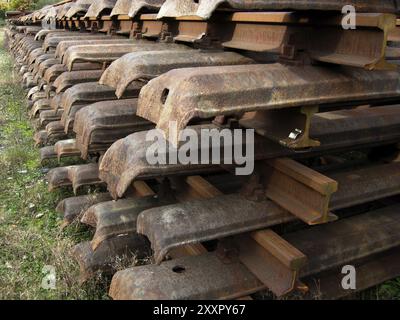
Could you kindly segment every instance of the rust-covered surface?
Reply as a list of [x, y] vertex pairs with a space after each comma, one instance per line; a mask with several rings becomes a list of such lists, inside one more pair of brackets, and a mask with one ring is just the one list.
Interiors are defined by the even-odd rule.
[[146, 209], [158, 207], [171, 203], [171, 200], [156, 196], [149, 196], [144, 198], [134, 199], [123, 199], [116, 201], [111, 201], [98, 204], [88, 209], [82, 218], [82, 222], [93, 225], [95, 222], [95, 233], [91, 241], [92, 249], [95, 250], [106, 240], [119, 235], [136, 233], [136, 222], [138, 214]]
[[89, 105], [78, 111], [75, 116], [74, 127], [73, 129], [76, 134], [77, 146], [81, 153], [81, 157], [86, 159], [90, 152], [97, 152], [101, 151], [105, 152], [115, 141], [135, 132], [151, 129], [154, 126], [149, 122], [141, 118], [136, 116], [137, 99], [124, 99], [120, 100], [99, 102]]
[[[318, 114], [313, 117], [311, 128], [311, 136], [321, 141], [321, 146], [308, 151], [310, 155], [319, 154], [328, 150], [334, 151], [358, 148], [393, 142], [399, 140], [400, 112], [397, 106], [384, 107], [355, 110], [345, 110]], [[198, 171], [210, 170], [214, 167], [210, 165], [167, 165], [150, 165], [146, 159], [146, 152], [153, 142], [146, 140], [146, 132], [140, 132], [131, 135], [114, 143], [105, 154], [100, 165], [100, 176], [106, 182], [111, 193], [115, 197], [121, 197], [134, 179], [164, 175], [173, 175], [180, 172], [189, 174]], [[306, 156], [306, 153], [299, 153], [279, 145], [269, 140], [255, 135], [255, 160], [269, 159], [286, 156], [295, 157]], [[218, 127], [212, 125], [189, 127], [198, 130], [205, 128], [218, 130]], [[252, 125], [256, 127], [256, 122]]]
[[63, 62], [68, 68], [70, 71], [75, 62], [97, 62], [104, 63], [113, 61], [126, 54], [131, 52], [148, 51], [182, 50], [187, 50], [188, 48], [184, 46], [176, 44], [168, 44], [145, 41], [138, 41], [140, 42], [129, 44], [108, 44], [92, 46], [79, 45], [68, 48], [63, 57]]
[[[296, 67], [279, 64], [270, 64], [266, 65], [231, 66], [217, 67], [189, 68], [170, 71], [151, 81], [141, 90], [138, 107], [138, 115], [153, 122], [166, 133], [167, 139], [176, 145], [178, 140], [178, 132], [186, 127], [189, 121], [196, 117], [201, 118], [210, 118], [221, 115], [233, 115], [251, 111], [279, 109], [309, 105], [320, 105], [345, 103], [351, 101], [366, 101], [375, 99], [394, 98], [399, 97], [399, 75], [398, 71], [372, 72], [347, 67], [331, 68], [311, 66]], [[175, 121], [178, 129], [174, 134], [169, 132], [169, 125], [171, 121]]]
[[161, 7], [165, 1], [166, 0], [133, 0], [135, 1], [131, 1], [131, 5], [129, 9], [128, 15], [131, 17], [135, 17], [138, 13], [143, 12], [158, 12]]
[[[88, 105], [97, 102], [111, 100], [115, 100], [116, 98], [113, 89], [107, 86], [101, 85], [96, 82], [90, 82], [86, 83], [81, 83], [70, 88], [63, 94], [61, 102], [61, 107], [64, 111], [61, 119], [65, 127], [65, 131], [66, 133], [72, 130], [76, 112]], [[137, 96], [141, 86], [131, 85], [127, 91], [124, 94], [122, 98], [126, 99], [138, 97]]]
[[75, 194], [80, 187], [88, 185], [98, 185], [103, 183], [98, 177], [98, 164], [94, 163], [79, 165], [65, 167], [61, 167], [55, 168], [49, 171], [47, 175], [47, 180], [49, 184], [49, 191], [62, 187], [72, 186], [73, 190]]
[[84, 195], [70, 198], [66, 198], [59, 202], [55, 210], [62, 215], [64, 220], [63, 225], [65, 226], [71, 223], [76, 219], [83, 215], [86, 210], [95, 204], [100, 203], [111, 200], [111, 196], [107, 193], [93, 193], [95, 194]]
[[73, 4], [65, 14], [66, 19], [67, 18], [71, 18], [77, 15], [84, 15], [92, 4], [94, 2], [91, 0], [77, 0], [77, 1], [73, 3]]
[[246, 267], [239, 262], [225, 263], [213, 253], [198, 256], [186, 257], [166, 262], [160, 265], [150, 265], [122, 270], [116, 273], [112, 280], [109, 295], [116, 300], [161, 300], [214, 299], [233, 299], [253, 293], [262, 289], [265, 287]]
[[394, 13], [398, 12], [400, 5], [396, 0], [379, 1], [373, 0], [350, 1], [340, 0], [333, 1], [329, 0], [274, 0], [270, 1], [256, 0], [201, 0], [197, 1], [187, 0], [167, 0], [158, 13], [158, 18], [167, 17], [197, 16], [203, 19], [209, 19], [216, 9], [230, 9], [238, 11], [243, 11], [262, 10], [266, 11], [273, 10], [326, 10], [341, 11], [345, 5], [353, 5], [358, 12], [385, 12]]
[[93, 82], [99, 80], [103, 72], [102, 70], [84, 70], [82, 71], [77, 71], [65, 72], [63, 73], [55, 79], [52, 85], [54, 87], [57, 94], [65, 91], [76, 84], [88, 82]]
[[118, 0], [98, 0], [93, 2], [92, 3], [85, 14], [84, 18], [98, 18], [100, 15], [110, 13], [117, 1]]
[[219, 66], [217, 65], [242, 65], [252, 63], [255, 61], [233, 52], [210, 52], [199, 50], [174, 51], [172, 46], [171, 50], [156, 52], [152, 51], [144, 52], [136, 52], [127, 54], [113, 62], [105, 71], [100, 80], [100, 83], [110, 86], [116, 89], [116, 94], [119, 98], [130, 83], [136, 80], [150, 80], [170, 70], [188, 67]]
[[95, 252], [91, 248], [90, 242], [83, 242], [75, 246], [72, 253], [75, 259], [78, 263], [80, 267], [80, 281], [84, 282], [100, 273], [107, 274], [112, 274], [116, 271], [121, 260], [128, 262], [139, 258], [145, 258], [149, 252], [148, 243], [144, 238], [134, 234], [127, 235], [124, 235], [110, 239], [102, 243], [102, 245]]
[[85, 39], [71, 40], [61, 41], [57, 46], [55, 52], [55, 56], [61, 59], [62, 59], [64, 55], [66, 50], [72, 46], [81, 45], [93, 45], [114, 44], [129, 44], [136, 43], [136, 41], [129, 39], [120, 38], [112, 37], [108, 37], [110, 38], [102, 39], [87, 40]]
[[127, 15], [128, 15], [130, 7], [133, 2], [136, 2], [136, 0], [118, 0], [115, 5], [112, 11], [111, 12], [110, 16]]

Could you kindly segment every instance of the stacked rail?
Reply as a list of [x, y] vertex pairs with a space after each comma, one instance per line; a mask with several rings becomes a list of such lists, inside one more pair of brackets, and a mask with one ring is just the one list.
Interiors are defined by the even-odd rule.
[[[200, 0], [94, 1], [78, 0], [59, 3], [9, 21], [5, 42], [15, 59], [15, 67], [27, 92], [27, 105], [36, 129], [35, 142], [39, 147], [42, 161], [78, 156], [88, 163], [53, 168], [47, 176], [50, 191], [59, 188], [72, 188], [76, 196], [59, 202], [57, 209], [64, 217], [63, 227], [77, 220], [94, 230], [93, 239], [74, 247], [74, 255], [81, 268], [81, 281], [87, 281], [99, 271], [113, 274], [109, 295], [115, 299], [222, 299], [247, 298], [267, 289], [279, 297], [299, 292], [303, 298], [338, 298], [400, 276], [400, 223], [399, 219], [400, 167], [398, 148], [400, 137], [400, 80], [398, 68], [399, 29], [396, 18], [399, 9], [397, 1], [353, 1], [358, 14], [356, 30], [344, 30], [342, 24], [343, 1], [210, 1]], [[249, 176], [236, 176], [235, 171], [241, 166], [228, 156], [219, 164], [150, 164], [145, 157], [152, 143], [146, 140], [147, 133], [155, 128], [162, 130], [171, 146], [179, 146], [179, 132], [188, 127], [199, 136], [203, 129], [232, 133], [235, 129], [255, 129], [254, 143], [243, 134], [241, 145], [254, 148], [255, 169]], [[341, 287], [342, 267], [349, 264], [357, 267], [357, 290], [346, 290]], [[113, 262], [118, 259], [150, 256], [148, 264], [116, 272]], [[102, 192], [88, 195], [85, 186], [97, 186]], [[178, 123], [178, 131], [170, 130], [170, 122]], [[354, 153], [359, 155], [355, 160], [347, 155]]]

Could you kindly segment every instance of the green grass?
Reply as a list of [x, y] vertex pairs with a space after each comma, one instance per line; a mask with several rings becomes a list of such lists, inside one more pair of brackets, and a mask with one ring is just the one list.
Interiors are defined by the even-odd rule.
[[[107, 288], [101, 283], [92, 282], [80, 287], [78, 281], [79, 269], [77, 264], [70, 255], [71, 248], [80, 241], [90, 239], [90, 232], [76, 224], [62, 231], [60, 230], [61, 219], [54, 209], [59, 200], [71, 195], [61, 191], [52, 193], [48, 192], [47, 187], [39, 160], [38, 149], [34, 148], [32, 138], [33, 132], [27, 116], [24, 92], [18, 84], [19, 78], [12, 72], [12, 61], [8, 54], [3, 48], [3, 32], [0, 30], [0, 178], [0, 299], [101, 299], [107, 297]], [[54, 266], [56, 270], [56, 290], [45, 290], [41, 286], [43, 276], [42, 270], [45, 265]]]

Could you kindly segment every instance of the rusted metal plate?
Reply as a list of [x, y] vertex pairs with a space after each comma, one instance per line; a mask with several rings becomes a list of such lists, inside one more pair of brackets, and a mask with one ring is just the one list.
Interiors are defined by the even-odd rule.
[[[66, 67], [64, 65], [60, 64], [56, 64], [47, 69], [44, 74], [43, 79], [46, 83], [50, 84], [55, 81], [56, 78], [63, 73], [68, 71]], [[84, 62], [86, 63], [76, 63], [74, 66], [72, 71], [94, 70], [100, 70], [102, 69], [102, 65], [97, 63], [90, 63]]]
[[249, 64], [255, 61], [233, 52], [208, 52], [199, 50], [175, 51], [172, 50], [156, 52], [152, 51], [146, 52], [137, 52], [127, 54], [113, 62], [105, 71], [100, 80], [100, 83], [110, 86], [116, 89], [116, 95], [120, 98], [127, 86], [135, 80], [149, 80], [158, 76], [170, 70], [188, 67], [199, 67], [208, 66]]
[[37, 117], [38, 113], [39, 113], [45, 110], [49, 110], [51, 109], [50, 104], [50, 99], [40, 99], [35, 102], [32, 108], [30, 113], [30, 117], [33, 118]]
[[137, 99], [124, 99], [122, 100], [108, 101], [95, 103], [87, 106], [77, 112], [75, 116], [74, 127], [73, 129], [76, 134], [77, 146], [81, 153], [81, 157], [86, 159], [90, 152], [106, 151], [115, 141], [135, 132], [151, 129], [154, 126], [149, 122], [141, 118], [136, 116]]
[[235, 262], [228, 264], [224, 264], [215, 254], [209, 253], [199, 256], [185, 257], [166, 262], [160, 265], [149, 265], [136, 267], [117, 272], [112, 279], [109, 295], [116, 300], [184, 300], [188, 299], [192, 300], [205, 299], [233, 299], [262, 290], [265, 286], [257, 279], [253, 275], [250, 271], [239, 262]]
[[128, 262], [137, 259], [144, 258], [148, 253], [148, 247], [146, 239], [135, 234], [129, 234], [107, 240], [95, 251], [92, 250], [89, 242], [84, 242], [75, 246], [72, 253], [75, 259], [78, 263], [80, 267], [80, 281], [84, 282], [95, 276], [99, 272], [106, 274], [112, 274], [117, 270], [119, 265], [125, 261]]
[[257, 202], [249, 200], [239, 194], [217, 196], [219, 197], [205, 200], [195, 200], [152, 209], [146, 210], [139, 214], [137, 222], [137, 229], [138, 233], [143, 234], [150, 240], [156, 263], [161, 263], [169, 251], [173, 248], [183, 245], [228, 237], [235, 234], [243, 233], [284, 223], [293, 220], [293, 216], [285, 210], [272, 202], [267, 200]]
[[26, 59], [26, 63], [28, 66], [34, 63], [37, 58], [42, 55], [45, 54], [44, 50], [41, 48], [37, 48], [33, 50], [32, 50], [29, 54]]
[[52, 85], [54, 87], [57, 94], [65, 91], [71, 87], [77, 84], [81, 83], [98, 81], [100, 78], [103, 72], [102, 70], [86, 70], [82, 71], [77, 71], [65, 72], [63, 73], [55, 79]]
[[87, 209], [96, 204], [99, 203], [111, 200], [111, 196], [107, 193], [97, 193], [75, 197], [68, 198], [64, 199], [57, 204], [56, 211], [61, 214], [62, 214], [64, 222], [63, 223], [63, 227], [71, 223], [76, 219], [80, 217]]
[[77, 15], [84, 15], [87, 11], [91, 5], [93, 1], [91, 0], [77, 0], [70, 8], [65, 14], [66, 19], [67, 18], [71, 18]]
[[70, 71], [75, 62], [98, 62], [105, 63], [113, 61], [130, 52], [147, 51], [183, 50], [187, 50], [190, 48], [177, 44], [168, 44], [145, 41], [138, 41], [138, 43], [126, 44], [109, 44], [94, 46], [86, 46], [84, 45], [74, 46], [67, 49], [63, 57], [63, 62]]
[[197, 16], [203, 19], [209, 19], [215, 10], [220, 9], [240, 10], [244, 11], [261, 10], [267, 11], [270, 10], [311, 10], [342, 11], [343, 6], [348, 5], [352, 5], [356, 8], [357, 12], [384, 12], [395, 13], [399, 10], [400, 6], [397, 1], [376, 1], [372, 0], [352, 1], [336, 0], [338, 1], [324, 0], [275, 0], [271, 1], [255, 0], [250, 1], [246, 0], [201, 0], [197, 1], [185, 0], [167, 0], [161, 8], [158, 14], [157, 18], [168, 17]]
[[77, 33], [73, 35], [71, 35], [67, 33], [66, 34], [58, 33], [58, 34], [51, 35], [53, 34], [48, 35], [44, 41], [43, 46], [43, 50], [47, 51], [51, 49], [55, 49], [57, 46], [61, 41], [76, 40], [83, 39], [81, 40], [110, 39], [110, 37], [102, 34], [81, 33]]
[[[313, 105], [339, 104], [347, 102], [389, 98], [397, 98], [399, 94], [398, 86], [399, 80], [399, 75], [398, 71], [373, 72], [351, 68], [330, 68], [310, 66], [298, 67], [279, 64], [231, 66], [218, 67], [188, 68], [170, 71], [151, 81], [141, 90], [138, 106], [138, 115], [157, 124], [157, 128], [162, 129], [166, 134], [169, 141], [176, 145], [178, 140], [177, 134], [183, 129], [192, 118], [210, 118], [220, 115], [232, 115], [251, 111], [266, 110]], [[176, 121], [177, 129], [172, 136], [169, 130], [170, 121]]]
[[89, 164], [72, 166], [55, 168], [49, 171], [46, 178], [47, 178], [49, 185], [49, 191], [53, 191], [57, 188], [69, 186], [72, 186], [74, 193], [76, 194], [78, 189], [83, 186], [90, 185], [98, 185], [103, 183], [98, 177], [98, 164], [94, 163]]
[[115, 5], [110, 15], [111, 17], [115, 16], [124, 15], [128, 15], [131, 4], [136, 0], [118, 0]]
[[75, 40], [61, 41], [57, 46], [55, 53], [56, 57], [60, 58], [62, 59], [67, 49], [73, 46], [80, 45], [94, 45], [115, 44], [131, 44], [136, 42], [134, 40], [121, 38], [110, 37], [106, 39], [88, 40], [81, 39]]
[[65, 17], [65, 15], [68, 11], [74, 4], [74, 2], [71, 2], [64, 4], [62, 8], [57, 14], [56, 18], [60, 20], [61, 19]]
[[92, 2], [92, 3], [88, 9], [84, 18], [96, 18], [100, 16], [101, 15], [106, 15], [110, 13], [115, 5], [117, 1], [118, 0], [99, 0]]
[[69, 32], [69, 31], [62, 29], [41, 29], [35, 36], [35, 41], [44, 40], [48, 34], [55, 33], [64, 33]]
[[58, 161], [60, 161], [62, 157], [67, 157], [80, 156], [80, 151], [76, 147], [76, 140], [74, 139], [68, 139], [66, 140], [62, 140], [55, 143], [54, 148], [55, 151], [57, 156]]
[[159, 207], [170, 203], [173, 201], [155, 196], [149, 196], [144, 198], [132, 199], [124, 199], [117, 201], [111, 201], [98, 204], [88, 209], [85, 213], [81, 221], [83, 223], [95, 224], [95, 233], [91, 241], [92, 249], [95, 250], [105, 241], [110, 238], [124, 234], [129, 234], [136, 233], [136, 223], [138, 214], [144, 210], [154, 207]]
[[158, 12], [161, 7], [165, 1], [166, 0], [144, 0], [142, 1], [131, 1], [131, 5], [129, 9], [128, 15], [131, 17], [135, 17], [138, 13], [143, 12]]
[[[40, 158], [42, 165], [46, 160], [53, 159], [57, 158], [57, 154], [55, 151], [54, 146], [45, 146], [47, 147], [42, 147], [40, 150]], [[42, 143], [38, 141], [39, 143], [36, 144]]]
[[[107, 86], [101, 85], [96, 82], [89, 82], [76, 85], [70, 88], [63, 94], [61, 102], [61, 107], [64, 111], [61, 118], [65, 128], [65, 132], [72, 130], [76, 112], [77, 112], [85, 106], [95, 102], [111, 100], [115, 100], [114, 90]], [[142, 86], [131, 85], [121, 98], [127, 99], [137, 97], [139, 91]]]
[[61, 117], [63, 112], [62, 110], [46, 110], [42, 112], [41, 112], [38, 120], [39, 120], [37, 129], [42, 129], [46, 127], [51, 122], [60, 120]]

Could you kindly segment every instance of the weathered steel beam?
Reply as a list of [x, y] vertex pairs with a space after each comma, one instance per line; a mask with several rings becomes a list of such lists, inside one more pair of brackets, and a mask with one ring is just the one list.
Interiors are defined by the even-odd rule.
[[[151, 81], [141, 90], [138, 107], [138, 115], [153, 122], [166, 133], [168, 140], [176, 145], [178, 140], [178, 133], [185, 128], [189, 121], [195, 117], [204, 118], [210, 118], [221, 115], [237, 115], [245, 112], [297, 107], [312, 105], [324, 106], [328, 104], [336, 104], [390, 98], [398, 98], [399, 73], [394, 71], [390, 72], [370, 72], [363, 70], [351, 68], [331, 68], [310, 66], [298, 67], [285, 66], [281, 64], [232, 66], [216, 67], [191, 68], [172, 70]], [[175, 121], [177, 125], [177, 130], [170, 134], [169, 127], [171, 121]]]
[[[282, 207], [269, 200], [263, 200], [251, 199], [243, 194], [221, 195], [206, 201], [194, 200], [155, 209], [151, 209], [144, 211], [138, 216], [137, 225], [138, 232], [147, 236], [152, 244], [156, 263], [161, 263], [170, 250], [183, 245], [213, 240], [273, 226], [297, 220], [296, 216], [288, 214], [298, 210], [298, 208], [285, 210], [295, 202], [296, 198], [288, 193], [284, 195], [286, 201], [279, 201]], [[345, 173], [334, 173], [328, 176], [335, 178], [339, 185], [338, 192], [334, 193], [329, 206], [330, 210], [342, 209], [395, 195], [400, 193], [399, 163], [390, 163], [392, 164], [376, 165]], [[316, 197], [304, 197], [304, 191], [308, 188], [303, 186], [295, 189], [297, 198], [301, 200], [300, 209], [310, 205]], [[167, 224], [162, 222], [167, 220], [171, 222]], [[268, 180], [271, 184], [276, 181]], [[265, 191], [260, 189], [259, 194]]]
[[55, 168], [49, 171], [46, 178], [49, 184], [49, 191], [53, 191], [57, 188], [68, 186], [72, 186], [74, 193], [76, 194], [78, 189], [83, 186], [90, 185], [101, 185], [102, 181], [98, 177], [98, 164], [94, 163], [89, 164], [72, 166]]
[[329, 206], [332, 195], [338, 190], [338, 182], [319, 173], [293, 160], [286, 158], [282, 158], [267, 161], [260, 166], [260, 173], [261, 177], [259, 182], [265, 186], [266, 196], [282, 207], [298, 217], [298, 218], [311, 225], [326, 223], [337, 219], [336, 215], [331, 215]]
[[117, 272], [112, 279], [109, 295], [116, 300], [125, 300], [138, 299], [142, 300], [155, 299], [160, 299], [167, 300], [174, 299], [178, 300], [213, 299], [233, 299], [262, 290], [266, 287], [242, 264], [238, 261], [227, 264], [225, 263], [213, 253], [210, 253], [199, 256], [194, 256], [181, 258], [166, 262], [160, 265], [150, 265], [122, 270]]
[[95, 204], [100, 203], [111, 200], [111, 196], [107, 193], [96, 193], [92, 194], [73, 197], [64, 199], [57, 204], [56, 211], [61, 214], [62, 214], [63, 218], [63, 225], [64, 227], [72, 223], [76, 219], [83, 215], [86, 210]]
[[[57, 64], [48, 68], [45, 72], [43, 78], [42, 78], [45, 83], [50, 84], [55, 81], [56, 78], [63, 73], [68, 71], [66, 67], [62, 64]], [[72, 71], [96, 70], [102, 70], [102, 65], [98, 63], [90, 63], [84, 62], [86, 63], [75, 63]]]
[[[309, 135], [321, 142], [321, 146], [301, 153], [281, 146], [265, 138], [255, 135], [254, 147], [255, 155], [254, 160], [271, 159], [286, 156], [296, 158], [313, 156], [328, 152], [334, 152], [342, 150], [361, 148], [398, 141], [400, 137], [399, 129], [400, 123], [400, 112], [397, 106], [338, 111], [318, 114], [313, 117]], [[114, 143], [104, 156], [100, 166], [100, 175], [107, 183], [109, 190], [114, 197], [121, 197], [133, 180], [146, 178], [146, 177], [169, 176], [181, 173], [188, 174], [215, 169], [213, 165], [175, 165], [171, 163], [166, 165], [150, 165], [146, 159], [146, 152], [153, 143], [152, 141], [146, 141], [146, 132], [133, 134]], [[189, 128], [196, 130], [207, 129], [222, 130], [213, 124], [205, 126], [194, 126]], [[254, 120], [250, 127], [257, 128], [257, 124]], [[230, 159], [222, 159], [222, 164], [227, 164]], [[247, 140], [243, 138], [243, 146]], [[198, 155], [202, 151], [198, 149]], [[208, 154], [212, 154], [211, 148]]]
[[80, 39], [85, 40], [105, 39], [109, 39], [112, 37], [105, 35], [101, 34], [81, 33], [77, 33], [73, 35], [68, 34], [58, 33], [58, 34], [51, 35], [53, 34], [48, 35], [44, 41], [43, 46], [44, 51], [48, 51], [51, 49], [55, 49], [60, 42], [62, 41], [75, 40], [75, 41]]
[[30, 112], [30, 114], [29, 112], [31, 118], [36, 118], [38, 114], [39, 113], [46, 110], [51, 110], [50, 103], [50, 99], [41, 99], [36, 101], [35, 102]]
[[109, 44], [94, 46], [79, 45], [68, 48], [63, 57], [63, 62], [70, 71], [75, 62], [92, 62], [109, 63], [130, 52], [147, 51], [184, 50], [190, 49], [185, 46], [177, 44], [168, 44], [145, 41], [138, 41], [138, 43], [128, 44]]
[[118, 0], [99, 0], [92, 2], [85, 15], [84, 18], [88, 19], [91, 18], [97, 18], [101, 15], [105, 15], [111, 12], [117, 1]]
[[60, 120], [61, 116], [62, 116], [63, 110], [57, 109], [59, 110], [46, 110], [40, 113], [40, 115], [38, 119], [37, 128], [38, 129], [40, 130], [45, 128], [49, 123]]
[[[97, 102], [110, 100], [111, 101], [116, 99], [115, 94], [113, 89], [107, 86], [101, 85], [96, 82], [89, 82], [76, 85], [70, 88], [63, 94], [60, 107], [64, 110], [61, 120], [64, 125], [65, 131], [67, 133], [72, 130], [76, 112], [88, 105]], [[140, 89], [141, 85], [132, 84], [121, 98], [126, 99], [137, 97]]]
[[67, 18], [71, 18], [77, 15], [84, 15], [87, 11], [91, 5], [93, 1], [91, 0], [77, 0], [69, 9], [65, 14], [66, 19]]
[[[146, 236], [150, 241], [154, 252], [154, 256], [156, 263], [161, 263], [169, 252], [173, 249], [185, 244], [204, 242], [209, 240], [218, 239], [259, 229], [265, 228], [295, 220], [295, 218], [285, 210], [269, 200], [257, 201], [248, 200], [243, 195], [237, 194], [223, 195], [206, 200], [193, 200], [159, 208], [146, 210], [139, 214], [137, 221], [137, 232]], [[164, 221], [173, 221], [173, 223], [164, 223]]]
[[80, 45], [94, 45], [115, 44], [133, 44], [135, 41], [131, 39], [117, 38], [113, 38], [109, 37], [111, 38], [90, 40], [81, 39], [75, 40], [61, 41], [57, 46], [55, 52], [56, 57], [60, 58], [62, 59], [64, 55], [66, 50], [73, 46]]
[[[284, 235], [282, 238], [308, 257], [308, 263], [301, 269], [300, 276], [304, 277], [340, 266], [347, 263], [364, 258], [368, 256], [394, 248], [399, 246], [400, 239], [398, 230], [399, 226], [398, 219], [398, 205], [346, 219], [333, 224], [324, 225]], [[276, 251], [281, 240], [269, 244], [265, 243], [266, 237], [261, 237], [263, 233], [254, 233], [251, 238], [257, 242], [258, 247], [246, 236], [235, 237], [233, 242], [237, 247], [240, 260], [265, 283], [272, 283], [277, 286], [271, 288], [275, 291], [284, 293], [284, 283], [294, 283], [295, 278], [285, 276], [281, 268], [276, 269], [280, 264], [295, 260], [287, 260], [288, 256], [278, 256], [285, 251]], [[143, 296], [138, 292], [150, 292], [146, 290], [154, 287], [154, 282], [144, 282], [136, 284], [135, 280], [138, 275], [145, 276], [147, 272], [157, 267], [151, 266], [129, 269], [115, 275], [113, 282], [116, 288], [110, 291], [126, 287], [125, 297], [149, 298], [149, 295]], [[178, 259], [160, 265], [170, 269], [172, 262], [183, 267], [183, 272], [188, 275], [190, 269]], [[163, 273], [157, 273], [157, 281], [161, 281], [164, 287], [170, 282], [170, 286], [174, 281], [170, 275], [164, 277]], [[125, 281], [129, 281], [129, 287], [118, 280], [122, 273], [125, 277]], [[276, 264], [271, 259], [271, 252], [278, 253], [274, 257], [281, 262]], [[215, 298], [210, 287], [203, 284], [202, 288], [206, 287], [210, 292], [210, 297]], [[304, 260], [299, 260], [299, 266], [303, 266]], [[196, 282], [196, 277], [192, 276], [192, 284]], [[185, 289], [193, 288], [189, 283]], [[169, 299], [176, 298], [172, 295], [168, 295]], [[159, 297], [165, 297], [165, 293], [161, 293]], [[225, 274], [221, 271], [220, 275]]]
[[121, 97], [125, 90], [133, 81], [140, 80], [149, 80], [158, 76], [170, 70], [188, 67], [197, 67], [227, 65], [243, 65], [253, 63], [254, 61], [239, 54], [232, 52], [206, 52], [198, 50], [176, 51], [171, 48], [172, 50], [156, 52], [152, 51], [144, 52], [136, 52], [127, 54], [113, 62], [105, 71], [100, 80], [100, 84], [107, 85], [116, 89], [116, 96]]
[[333, 194], [331, 199], [330, 206], [332, 210], [336, 210], [364, 203], [369, 202], [399, 194], [400, 190], [400, 162], [395, 162], [387, 164], [353, 170], [345, 172], [327, 174], [333, 179], [339, 182], [339, 187], [338, 192]]
[[131, 234], [136, 233], [136, 222], [138, 214], [146, 209], [160, 207], [171, 203], [175, 200], [162, 197], [154, 196], [145, 197], [136, 199], [122, 199], [118, 201], [110, 201], [98, 204], [91, 207], [85, 212], [81, 220], [82, 223], [88, 224], [94, 226], [96, 229], [95, 233], [91, 242], [92, 249], [95, 251], [103, 242], [110, 238], [124, 234]]
[[140, 259], [146, 257], [149, 251], [146, 239], [137, 235], [131, 234], [129, 235], [124, 235], [110, 239], [102, 243], [102, 245], [95, 252], [91, 248], [90, 242], [84, 242], [75, 246], [72, 253], [75, 259], [78, 263], [80, 267], [80, 280], [82, 283], [93, 277], [99, 272], [106, 274], [112, 274], [119, 268], [118, 260], [122, 258], [128, 260]]
[[71, 87], [77, 84], [82, 83], [98, 81], [100, 78], [103, 72], [102, 70], [84, 70], [80, 71], [72, 71], [63, 73], [55, 79], [52, 85], [55, 89], [56, 94], [60, 93], [65, 91]]
[[267, 11], [270, 10], [308, 10], [341, 11], [344, 5], [352, 5], [356, 8], [357, 12], [382, 12], [397, 13], [400, 6], [396, 1], [375, 1], [371, 0], [353, 1], [348, 1], [338, 0], [334, 1], [328, 0], [276, 0], [270, 1], [254, 0], [250, 1], [246, 0], [200, 0], [195, 2], [190, 0], [167, 0], [161, 8], [158, 14], [158, 18], [168, 17], [197, 16], [203, 19], [209, 19], [215, 10], [220, 9], [240, 10], [244, 11], [261, 10]]
[[147, 130], [153, 128], [153, 124], [143, 119], [136, 116], [137, 99], [124, 99], [122, 100], [108, 101], [95, 103], [87, 106], [77, 112], [75, 116], [74, 125], [73, 129], [76, 134], [76, 147], [80, 150], [82, 158], [86, 159], [90, 152], [104, 152], [116, 141], [138, 131]]

